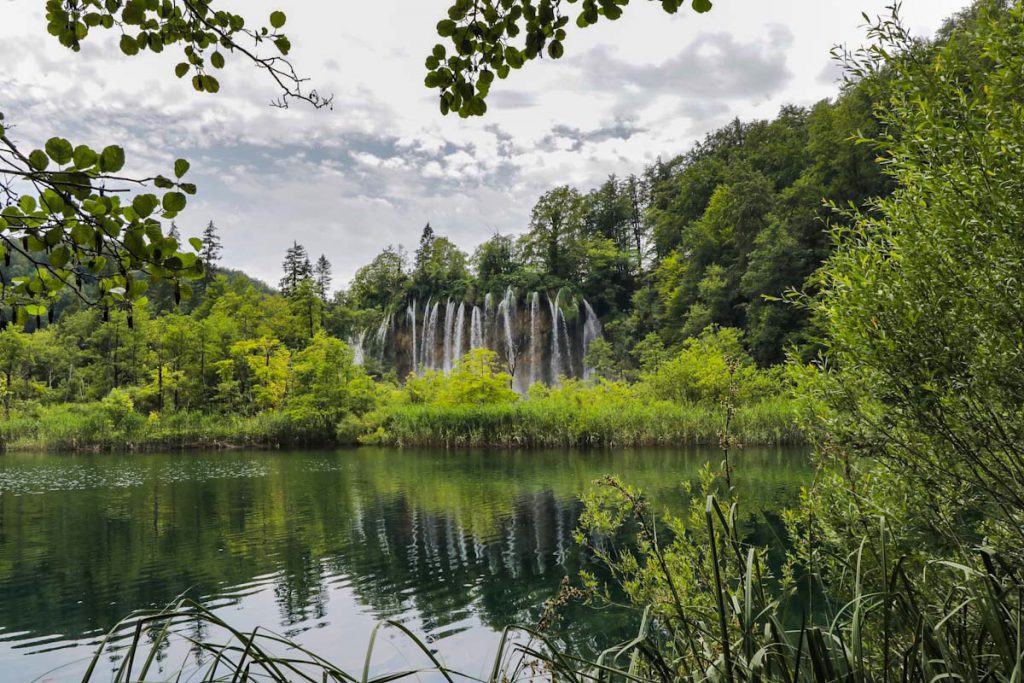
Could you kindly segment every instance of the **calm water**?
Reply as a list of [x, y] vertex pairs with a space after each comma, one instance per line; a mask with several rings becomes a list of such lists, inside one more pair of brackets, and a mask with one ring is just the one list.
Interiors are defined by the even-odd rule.
[[[680, 483], [695, 479], [699, 466], [721, 459], [715, 451], [531, 452], [455, 453], [362, 449], [326, 452], [230, 452], [119, 456], [0, 455], [0, 681], [75, 680], [101, 635], [134, 609], [164, 606], [183, 593], [198, 598], [243, 631], [260, 624], [296, 639], [344, 668], [360, 669], [372, 624], [383, 618], [396, 618], [427, 638], [448, 663], [469, 673], [483, 673], [501, 628], [512, 623], [533, 623], [565, 574], [575, 575], [588, 561], [570, 539], [580, 510], [578, 495], [603, 474], [616, 474], [647, 491], [660, 507], [679, 510], [686, 504]], [[746, 532], [761, 543], [777, 545], [777, 511], [795, 502], [799, 486], [811, 475], [803, 451], [746, 449], [735, 457], [738, 485], [746, 502]], [[586, 652], [618, 640], [630, 626], [630, 615], [595, 614], [579, 607], [557, 634]], [[377, 661], [381, 669], [405, 666], [410, 653], [397, 635], [387, 638]], [[107, 672], [117, 666], [116, 652], [102, 662]]]

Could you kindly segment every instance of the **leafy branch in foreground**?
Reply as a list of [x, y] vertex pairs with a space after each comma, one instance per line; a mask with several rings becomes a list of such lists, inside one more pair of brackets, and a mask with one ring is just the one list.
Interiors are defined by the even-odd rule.
[[[199, 92], [217, 93], [221, 87], [215, 72], [225, 67], [228, 54], [238, 54], [269, 75], [282, 92], [272, 105], [284, 108], [293, 100], [303, 101], [317, 108], [331, 107], [333, 96], [320, 96], [316, 90], [304, 92], [303, 85], [307, 79], [300, 77], [287, 57], [291, 49], [290, 38], [281, 31], [287, 20], [282, 11], [271, 11], [268, 27], [248, 28], [244, 16], [213, 7], [213, 0], [47, 0], [47, 31], [71, 50], [77, 51], [92, 29], [118, 30], [121, 34], [119, 45], [124, 55], [133, 56], [145, 50], [160, 54], [166, 47], [181, 45], [183, 60], [175, 66], [174, 73], [180, 79], [192, 72], [192, 86]], [[269, 54], [264, 48], [268, 43], [273, 46]]]
[[[570, 21], [567, 5], [580, 5], [574, 24], [582, 29], [603, 19], [614, 20], [620, 18], [629, 0], [498, 0], [456, 0], [449, 8], [447, 17], [437, 24], [438, 35], [448, 40], [449, 46], [438, 43], [426, 60], [427, 74], [424, 85], [440, 90], [440, 108], [442, 113], [457, 112], [462, 118], [486, 113], [486, 99], [495, 76], [505, 80], [513, 69], [520, 69], [529, 61], [547, 56], [554, 60], [562, 57]], [[666, 13], [675, 13], [686, 0], [658, 0]], [[700, 13], [709, 11], [713, 4], [708, 0], [690, 0], [693, 10]]]
[[[178, 159], [170, 176], [135, 178], [118, 175], [125, 163], [124, 149], [114, 144], [98, 150], [57, 137], [49, 139], [42, 149], [23, 151], [8, 135], [0, 112], [0, 255], [4, 267], [0, 271], [0, 326], [10, 321], [23, 325], [31, 317], [49, 315], [49, 306], [67, 288], [85, 304], [131, 311], [133, 306], [143, 304], [149, 283], [169, 279], [193, 279], [203, 276], [203, 267], [196, 254], [180, 252], [177, 240], [166, 235], [157, 216], [170, 220], [186, 207], [188, 195], [196, 193], [195, 185], [181, 180], [190, 167], [187, 161]], [[143, 193], [123, 201], [120, 194], [150, 182], [163, 194]], [[177, 283], [177, 296], [188, 295], [188, 287]], [[14, 258], [23, 274], [11, 276]], [[202, 242], [194, 239], [191, 244], [198, 252]]]

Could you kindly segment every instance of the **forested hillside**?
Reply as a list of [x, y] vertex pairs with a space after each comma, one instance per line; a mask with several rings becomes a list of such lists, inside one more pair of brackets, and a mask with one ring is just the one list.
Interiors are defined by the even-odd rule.
[[[810, 289], [809, 278], [833, 249], [832, 227], [845, 221], [842, 208], [860, 208], [891, 190], [870, 146], [857, 139], [878, 134], [871, 95], [885, 89], [862, 81], [845, 85], [837, 96], [808, 108], [785, 106], [772, 121], [733, 122], [714, 132], [681, 155], [660, 159], [639, 173], [610, 177], [596, 188], [555, 187], [541, 195], [520, 235], [495, 235], [467, 254], [443, 234], [443, 226], [425, 225], [414, 253], [388, 245], [341, 290], [333, 291], [330, 261], [312, 245], [293, 244], [282, 258], [283, 275], [276, 289], [220, 266], [222, 252], [216, 227], [210, 222], [196, 248], [208, 272], [188, 285], [157, 282], [131, 307], [83, 306], [71, 290], [46, 311], [7, 310], [0, 346], [4, 411], [37, 418], [47, 406], [104, 401], [141, 417], [197, 413], [249, 416], [299, 410], [317, 415], [315, 432], [337, 436], [337, 421], [357, 406], [360, 415], [369, 413], [414, 370], [453, 371], [464, 352], [478, 345], [493, 348], [497, 356], [485, 359], [486, 373], [525, 395], [531, 383], [558, 384], [559, 375], [663, 387], [656, 400], [689, 401], [654, 376], [694, 350], [711, 348], [730, 363], [771, 368], [792, 352], [807, 357], [816, 352], [807, 310], [786, 300], [787, 293]], [[26, 262], [16, 256], [4, 272], [8, 281], [28, 273]], [[504, 333], [476, 330], [500, 314], [506, 306]], [[445, 328], [444, 362], [432, 358], [427, 344], [441, 345], [441, 325]], [[430, 402], [422, 397], [404, 395], [403, 403]], [[380, 426], [371, 420], [348, 436]], [[410, 359], [398, 362], [400, 341]], [[168, 238], [183, 242], [175, 228]], [[519, 363], [510, 349], [519, 345]]]

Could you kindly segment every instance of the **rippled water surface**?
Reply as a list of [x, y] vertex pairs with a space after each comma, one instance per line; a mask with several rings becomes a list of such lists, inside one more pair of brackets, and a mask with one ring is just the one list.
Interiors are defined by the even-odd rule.
[[[455, 453], [364, 449], [326, 452], [231, 452], [114, 456], [0, 455], [0, 681], [79, 680], [86, 660], [104, 633], [134, 609], [164, 606], [183, 593], [199, 599], [243, 631], [260, 624], [292, 638], [346, 669], [360, 671], [371, 628], [381, 618], [397, 619], [428, 640], [449, 664], [473, 674], [484, 672], [501, 628], [511, 623], [533, 623], [565, 574], [574, 575], [589, 562], [570, 539], [580, 510], [578, 495], [603, 474], [616, 474], [647, 491], [659, 507], [680, 510], [686, 503], [681, 483], [695, 480], [699, 466], [721, 459], [715, 451], [527, 452]], [[810, 474], [804, 452], [748, 449], [734, 457], [737, 484], [747, 504], [746, 532], [762, 544], [777, 544], [778, 510], [793, 503]], [[556, 628], [558, 636], [587, 653], [615, 641], [631, 628], [632, 615], [595, 614], [580, 608]], [[383, 670], [403, 665], [412, 656], [400, 637], [390, 634], [375, 665]], [[117, 665], [117, 650], [101, 662], [103, 681]], [[189, 653], [168, 651], [162, 659], [167, 665]]]

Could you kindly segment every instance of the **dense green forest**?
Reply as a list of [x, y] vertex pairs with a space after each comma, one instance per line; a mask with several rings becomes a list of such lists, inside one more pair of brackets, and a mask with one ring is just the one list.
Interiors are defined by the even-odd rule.
[[[780, 397], [788, 385], [778, 367], [790, 352], [807, 359], [815, 354], [815, 333], [807, 309], [784, 300], [789, 292], [814, 290], [809, 278], [834, 249], [833, 228], [847, 220], [838, 208], [861, 208], [892, 189], [870, 146], [856, 143], [880, 127], [873, 110], [878, 91], [856, 80], [834, 97], [808, 108], [787, 106], [771, 121], [734, 122], [710, 134], [686, 153], [653, 163], [638, 174], [610, 177], [597, 188], [556, 187], [540, 196], [521, 235], [495, 235], [468, 254], [428, 224], [413, 255], [389, 245], [342, 290], [333, 292], [330, 261], [295, 243], [284, 256], [277, 290], [220, 266], [221, 248], [215, 225], [207, 224], [200, 253], [208, 273], [187, 288], [159, 282], [130, 308], [85, 306], [69, 292], [43, 317], [20, 314], [25, 326], [10, 325], [0, 336], [4, 412], [47, 433], [77, 416], [95, 412], [95, 421], [77, 438], [27, 438], [28, 443], [90, 447], [93, 434], [107, 434], [103, 447], [132, 445], [128, 435], [118, 444], [108, 421], [171, 422], [184, 414], [221, 415], [278, 423], [284, 440], [322, 441], [388, 438], [381, 406], [445, 402], [405, 376], [411, 369], [351, 346], [413, 303], [452, 300], [482, 306], [487, 294], [499, 300], [509, 288], [523, 301], [532, 292], [589, 302], [604, 331], [576, 360], [592, 389], [587, 404], [606, 403], [610, 415], [641, 390], [665, 407], [658, 426], [642, 417], [644, 436], [594, 437], [596, 443], [717, 441], [721, 398], [735, 393], [739, 403], [776, 402], [766, 423], [746, 435], [756, 440], [792, 440], [797, 432]], [[443, 437], [444, 442], [532, 442], [534, 438], [491, 424], [515, 421], [506, 408], [501, 417], [486, 417], [488, 437]], [[496, 354], [462, 373], [510, 385], [515, 371]], [[713, 413], [702, 427], [665, 431], [664, 425], [680, 421], [679, 410], [701, 402]], [[204, 441], [230, 443], [251, 428], [257, 430], [248, 442], [277, 442], [261, 428], [239, 426]], [[514, 393], [486, 392], [464, 404], [515, 403]], [[8, 281], [25, 274], [26, 264], [16, 257], [4, 272]], [[399, 429], [407, 443], [430, 442], [437, 436], [415, 438], [404, 418]], [[21, 425], [5, 434], [9, 444], [27, 440]], [[458, 381], [427, 372], [433, 384]], [[743, 396], [722, 387], [743, 383]], [[68, 404], [87, 404], [93, 408], [61, 409]], [[704, 376], [704, 385], [679, 379]], [[571, 382], [564, 392], [586, 392]]]

